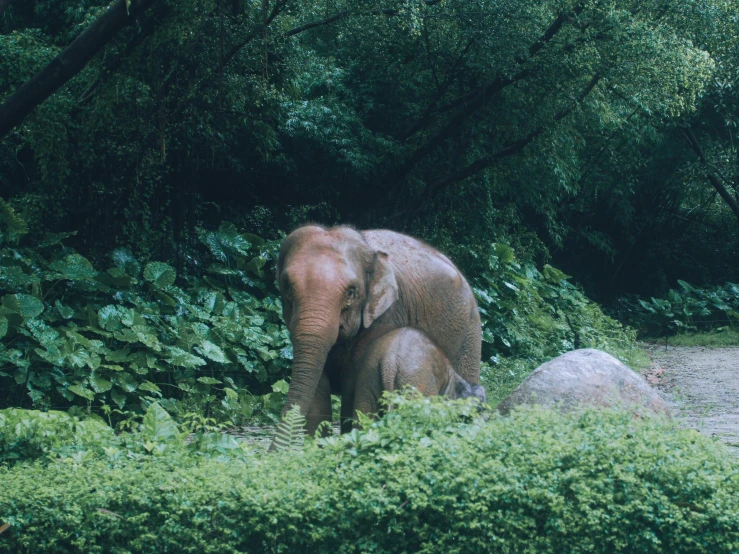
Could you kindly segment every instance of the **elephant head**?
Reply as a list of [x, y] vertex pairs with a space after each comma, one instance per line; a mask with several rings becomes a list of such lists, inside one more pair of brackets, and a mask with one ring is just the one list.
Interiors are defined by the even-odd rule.
[[476, 384], [471, 384], [459, 377], [455, 386], [455, 397], [460, 399], [469, 398], [475, 398], [483, 404], [487, 404], [486, 392], [483, 386]]
[[398, 287], [394, 271], [386, 253], [372, 250], [359, 232], [347, 227], [326, 229], [319, 226], [305, 226], [294, 231], [282, 242], [277, 265], [277, 279], [282, 298], [284, 319], [290, 332], [294, 351], [292, 378], [284, 411], [297, 403], [304, 415], [314, 396], [329, 353], [336, 344], [350, 340], [364, 328], [370, 327], [398, 298]]

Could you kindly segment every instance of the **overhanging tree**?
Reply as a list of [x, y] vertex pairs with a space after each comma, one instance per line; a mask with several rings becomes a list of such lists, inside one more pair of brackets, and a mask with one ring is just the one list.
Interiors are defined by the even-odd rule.
[[[108, 7], [100, 17], [81, 34], [50, 63], [12, 94], [0, 107], [0, 139], [25, 119], [31, 111], [82, 70], [91, 59], [123, 28], [134, 23], [138, 17], [154, 4], [156, 0], [117, 0], [112, 6]], [[5, 5], [0, 3], [0, 15], [4, 11]]]

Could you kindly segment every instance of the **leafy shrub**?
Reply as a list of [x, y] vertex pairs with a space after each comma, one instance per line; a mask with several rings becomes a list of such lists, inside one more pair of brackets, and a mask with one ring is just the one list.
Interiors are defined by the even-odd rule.
[[87, 418], [83, 420], [63, 412], [55, 411], [46, 412], [11, 408], [0, 411], [0, 463], [10, 463], [20, 460], [34, 459], [44, 456], [55, 458], [59, 456], [69, 457], [82, 451], [92, 450], [113, 444], [116, 440], [112, 429], [99, 418]]
[[670, 289], [666, 297], [662, 299], [651, 297], [649, 301], [625, 297], [620, 299], [617, 308], [621, 317], [638, 327], [647, 336], [657, 336], [679, 332], [727, 328], [736, 328], [739, 323], [739, 285], [730, 282], [720, 286], [701, 288], [695, 287], [684, 281], [678, 280], [680, 289]]
[[588, 410], [566, 416], [541, 409], [520, 410], [505, 419], [491, 414], [486, 422], [472, 403], [394, 396], [394, 411], [365, 430], [320, 440], [322, 448], [310, 441], [302, 448], [263, 455], [242, 447], [198, 450], [184, 444], [170, 427], [170, 437], [149, 438], [150, 449], [109, 449], [81, 461], [21, 463], [1, 469], [0, 522], [10, 525], [0, 541], [0, 552], [199, 552], [733, 552], [739, 548], [739, 472], [723, 445], [658, 417], [639, 421], [624, 413]]
[[483, 362], [481, 372], [482, 378], [488, 389], [488, 402], [495, 404], [504, 398], [538, 365], [565, 352], [579, 348], [597, 348], [608, 352], [629, 364], [633, 364], [635, 332], [607, 316], [574, 285], [568, 282], [569, 276], [547, 264], [541, 272], [531, 263], [518, 264], [512, 250], [507, 245], [497, 244], [489, 259], [488, 270], [474, 281], [474, 288], [481, 314], [483, 329]]
[[[4, 214], [7, 230], [0, 240], [0, 360], [0, 404], [22, 405], [24, 392], [35, 407], [82, 405], [142, 409], [158, 398], [171, 411], [182, 414], [194, 409], [247, 419], [257, 407], [279, 412], [288, 384], [278, 382], [270, 393], [270, 384], [286, 375], [292, 355], [288, 333], [281, 321], [281, 306], [269, 265], [274, 260], [279, 242], [239, 233], [233, 224], [223, 223], [217, 232], [200, 230], [200, 239], [209, 251], [212, 263], [203, 269], [203, 275], [178, 278], [174, 267], [158, 261], [143, 265], [124, 248], [112, 252], [113, 267], [99, 272], [86, 258], [62, 245], [66, 235], [49, 236], [31, 248], [17, 245], [26, 229], [12, 212]], [[259, 400], [252, 395], [268, 392]]]

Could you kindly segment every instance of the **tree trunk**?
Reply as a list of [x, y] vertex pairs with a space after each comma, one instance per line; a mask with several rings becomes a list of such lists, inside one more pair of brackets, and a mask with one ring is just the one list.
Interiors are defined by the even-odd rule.
[[690, 126], [687, 124], [684, 128], [686, 137], [689, 143], [699, 159], [701, 163], [706, 169], [706, 175], [710, 183], [717, 192], [728, 205], [736, 217], [739, 225], [739, 202], [723, 184], [720, 179], [715, 173], [710, 171], [708, 167], [708, 163], [704, 153], [699, 143]]
[[0, 139], [22, 122], [29, 113], [84, 68], [87, 64], [119, 30], [135, 21], [137, 17], [154, 4], [156, 0], [131, 0], [128, 8], [125, 0], [118, 0], [110, 7], [51, 62], [11, 95], [0, 108]]

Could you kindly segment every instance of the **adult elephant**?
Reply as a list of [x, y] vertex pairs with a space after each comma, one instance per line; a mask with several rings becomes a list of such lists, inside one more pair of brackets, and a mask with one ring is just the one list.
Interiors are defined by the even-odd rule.
[[331, 394], [341, 394], [341, 431], [351, 430], [355, 393], [362, 385], [350, 361], [353, 350], [395, 328], [408, 327], [420, 330], [439, 347], [460, 375], [471, 384], [478, 384], [481, 349], [481, 325], [475, 298], [465, 278], [448, 258], [433, 248], [411, 237], [387, 230], [358, 231], [344, 226], [329, 228], [311, 225], [299, 228], [286, 237], [281, 246], [277, 266], [277, 277], [283, 304], [283, 314], [291, 335], [294, 353], [292, 378], [283, 415], [296, 403], [307, 419], [307, 430], [312, 436], [320, 422], [331, 419]]

